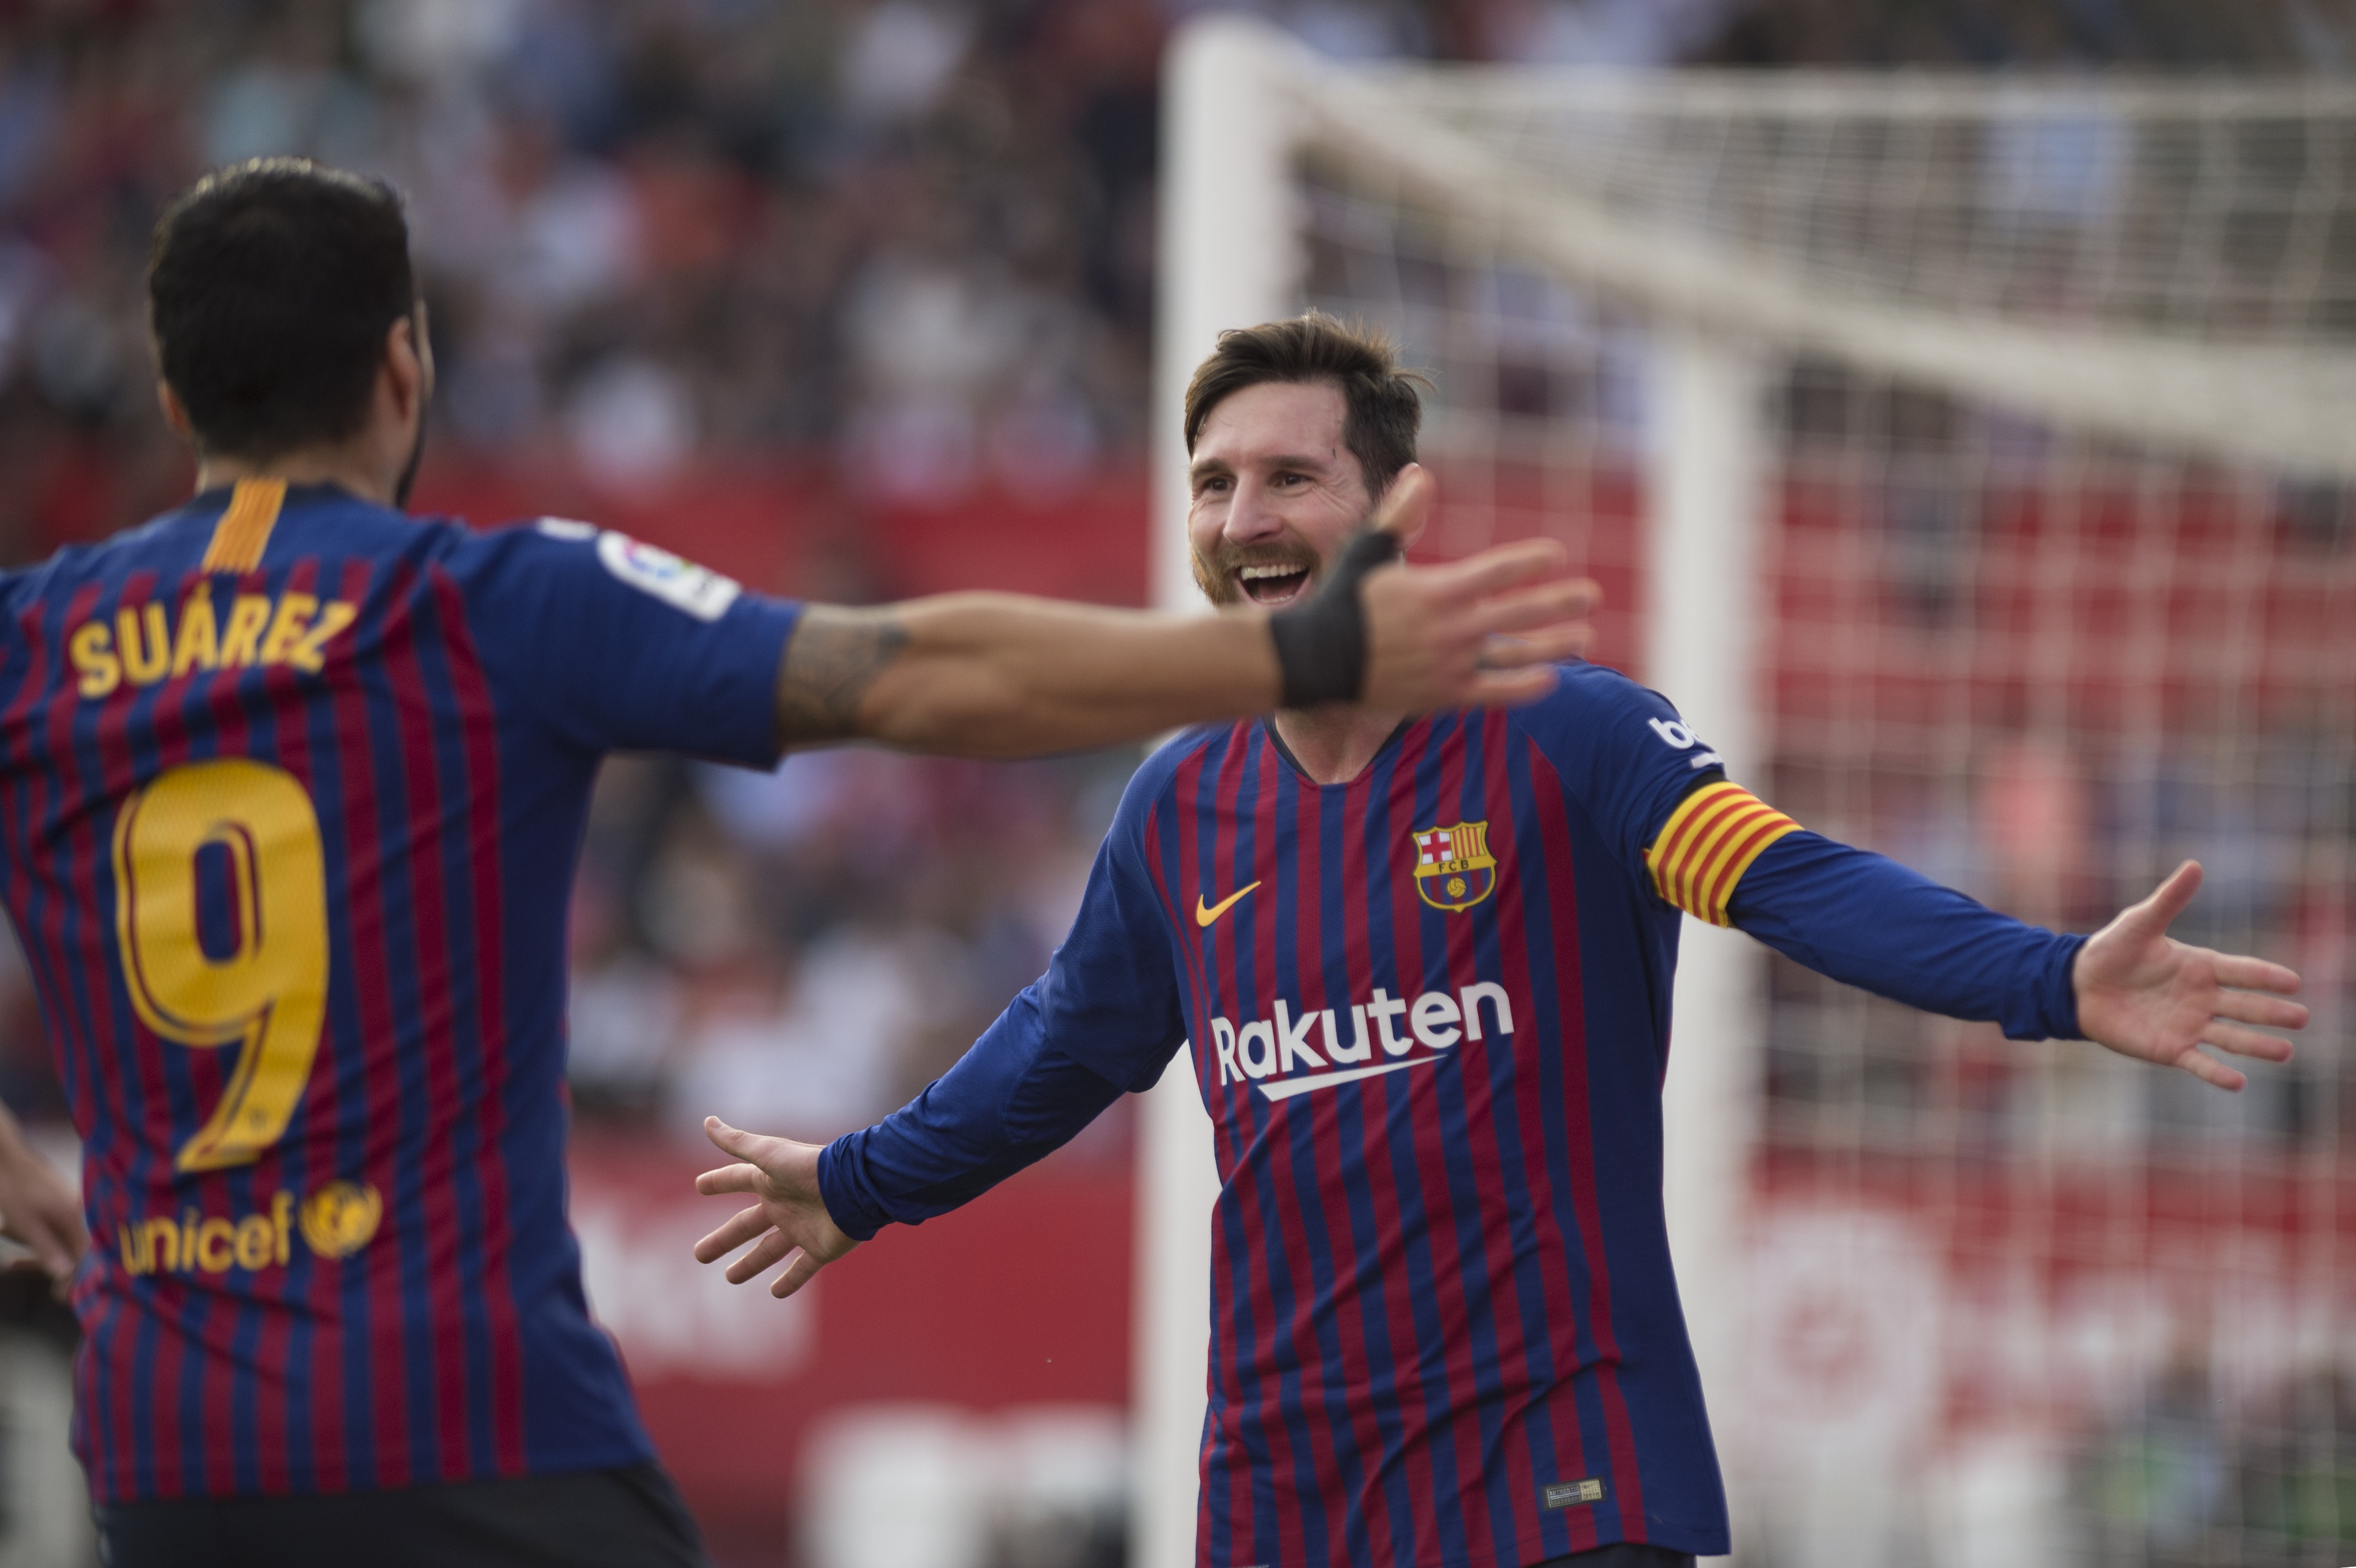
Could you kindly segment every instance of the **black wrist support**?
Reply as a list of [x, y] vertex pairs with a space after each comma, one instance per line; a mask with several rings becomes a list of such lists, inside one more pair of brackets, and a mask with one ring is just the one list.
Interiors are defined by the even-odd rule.
[[1370, 529], [1353, 539], [1340, 552], [1317, 592], [1305, 603], [1276, 613], [1269, 621], [1281, 674], [1280, 707], [1290, 709], [1357, 700], [1365, 689], [1368, 653], [1361, 581], [1369, 571], [1398, 558], [1404, 549], [1398, 538], [1388, 530]]

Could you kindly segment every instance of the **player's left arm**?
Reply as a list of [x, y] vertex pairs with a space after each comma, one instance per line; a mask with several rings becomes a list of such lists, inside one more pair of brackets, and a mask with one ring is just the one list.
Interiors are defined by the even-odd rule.
[[1567, 788], [1656, 899], [1710, 923], [1739, 928], [1818, 973], [1932, 1012], [2000, 1024], [2011, 1039], [2089, 1039], [2122, 1054], [2185, 1070], [2223, 1089], [2242, 1088], [2245, 1077], [2200, 1048], [2279, 1062], [2292, 1049], [2263, 1029], [2303, 1028], [2308, 1009], [2289, 998], [2300, 982], [2290, 969], [2250, 956], [2222, 955], [2171, 940], [2166, 929], [2199, 888], [2199, 868], [2190, 865], [2092, 937], [2056, 933], [2001, 914], [1889, 859], [1814, 834], [1724, 775], [1723, 762], [1664, 699], [1610, 671], [1580, 666], [1567, 673], [1559, 694], [1515, 717], [1553, 762]]
[[1659, 895], [1698, 918], [1738, 927], [1822, 974], [1929, 1011], [2000, 1023], [2012, 1039], [2083, 1038], [2136, 1059], [2182, 1069], [2226, 1091], [2243, 1088], [2246, 1076], [2200, 1048], [2276, 1062], [2289, 1058], [2291, 1044], [2262, 1029], [2303, 1028], [2308, 1009], [2293, 1000], [2299, 976], [2279, 964], [2181, 944], [2166, 933], [2200, 886], [2200, 868], [2191, 862], [2091, 938], [2055, 933], [2001, 914], [1890, 859], [1807, 832], [1737, 785], [1721, 782], [1695, 791], [1664, 827], [1648, 859]]

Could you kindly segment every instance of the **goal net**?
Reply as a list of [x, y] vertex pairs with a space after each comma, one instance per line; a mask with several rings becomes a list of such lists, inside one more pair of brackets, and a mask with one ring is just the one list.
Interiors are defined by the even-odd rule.
[[[1619, 77], [1494, 68], [1334, 66], [1252, 23], [1223, 17], [1183, 32], [1172, 57], [1162, 227], [1157, 561], [1170, 603], [1186, 601], [1178, 396], [1218, 330], [1315, 307], [1387, 327], [1435, 381], [1423, 445], [1442, 504], [1421, 553], [1440, 557], [1537, 532], [1559, 538], [1611, 595], [1598, 656], [1670, 695], [1744, 779], [1808, 827], [1896, 858], [2029, 921], [2087, 931], [2191, 856], [2209, 877], [2179, 936], [2278, 957], [2303, 971], [2316, 1018], [2290, 1067], [2257, 1069], [2238, 1098], [2080, 1044], [2021, 1044], [1834, 986], [1742, 939], [1687, 925], [1668, 1094], [1672, 1237], [1735, 1504], [1738, 1557], [1753, 1565], [2341, 1564], [2356, 1561], [2356, 1174], [2346, 1038], [2356, 876], [2356, 89], [2304, 81], [2004, 81], [1839, 75]], [[1187, 1563], [1201, 1404], [1209, 1139], [1191, 1084], [1173, 1072], [1147, 1115], [1140, 1345], [1141, 1562]]]

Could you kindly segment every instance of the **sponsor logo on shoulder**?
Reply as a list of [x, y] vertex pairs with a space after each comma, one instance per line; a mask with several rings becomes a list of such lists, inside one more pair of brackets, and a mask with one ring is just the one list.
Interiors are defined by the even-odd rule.
[[599, 535], [596, 547], [599, 559], [615, 577], [704, 622], [717, 622], [743, 592], [738, 582], [659, 549], [609, 530]]
[[[1689, 728], [1678, 720], [1668, 720], [1654, 718], [1647, 722], [1664, 742], [1675, 749], [1682, 751], [1690, 750], [1699, 743], [1698, 739]], [[1721, 755], [1706, 748], [1688, 761], [1688, 768], [1695, 771], [1724, 765]]]

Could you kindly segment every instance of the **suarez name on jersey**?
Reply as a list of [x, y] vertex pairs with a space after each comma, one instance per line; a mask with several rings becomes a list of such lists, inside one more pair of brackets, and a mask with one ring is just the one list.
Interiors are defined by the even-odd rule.
[[0, 895], [21, 937], [82, 1147], [92, 1252], [73, 1289], [85, 1336], [77, 1369], [76, 1444], [99, 1502], [359, 1488], [627, 1465], [651, 1456], [614, 1349], [588, 1317], [562, 1206], [564, 912], [596, 763], [609, 749], [671, 748], [765, 765], [775, 760], [773, 683], [795, 611], [620, 536], [564, 521], [482, 534], [367, 505], [335, 488], [262, 480], [209, 493], [140, 529], [0, 580]]

